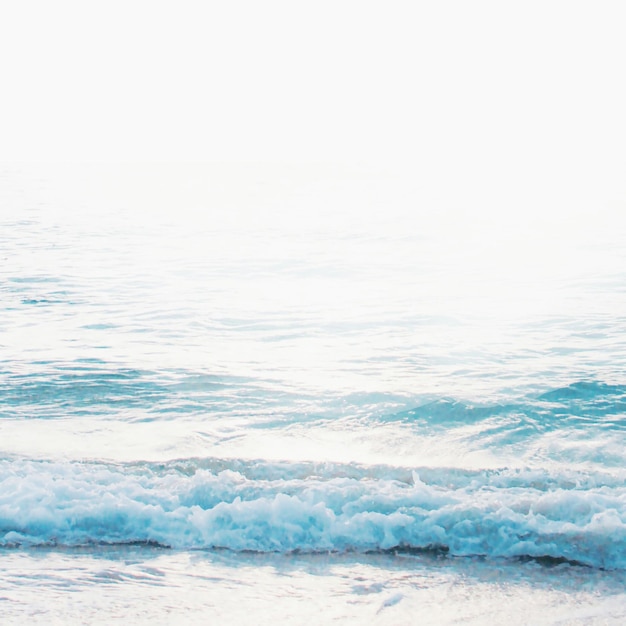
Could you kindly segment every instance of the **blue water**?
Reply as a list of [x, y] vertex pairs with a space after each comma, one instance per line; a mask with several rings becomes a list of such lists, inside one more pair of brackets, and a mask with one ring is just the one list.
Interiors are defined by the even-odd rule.
[[[124, 579], [136, 620], [148, 606], [182, 610], [158, 585], [200, 590], [205, 582], [185, 576], [196, 570], [223, 590], [239, 585], [266, 585], [274, 599], [273, 620], [287, 619], [291, 611], [284, 579], [294, 567], [302, 576], [301, 600], [317, 588], [344, 589], [317, 600], [322, 616], [404, 623], [424, 589], [459, 612], [440, 615], [441, 622], [513, 619], [516, 609], [542, 590], [541, 611], [555, 610], [569, 597], [580, 612], [569, 616], [572, 623], [619, 623], [626, 613], [623, 579], [626, 565], [626, 256], [624, 224], [613, 216], [476, 213], [416, 206], [386, 183], [355, 174], [313, 175], [305, 169], [282, 177], [270, 170], [162, 169], [10, 169], [2, 172], [0, 230], [0, 554], [7, 572], [0, 595], [7, 619], [19, 622], [25, 615], [76, 620], [87, 607], [105, 621], [122, 618], [124, 602], [99, 608], [97, 594]], [[215, 596], [200, 601], [200, 591], [187, 607], [198, 620], [210, 616], [235, 623], [236, 607]], [[81, 591], [83, 608], [51, 609], [62, 571], [65, 591]], [[473, 599], [438, 594], [443, 576], [447, 589], [460, 584]], [[513, 600], [508, 610], [492, 583], [497, 577]], [[340, 613], [346, 601], [371, 612]], [[249, 610], [259, 610], [258, 597], [243, 595]], [[500, 606], [500, 613], [483, 612], [489, 602]], [[374, 594], [376, 605], [358, 604]], [[36, 583], [24, 573], [41, 571]], [[132, 562], [143, 572], [128, 574]]]

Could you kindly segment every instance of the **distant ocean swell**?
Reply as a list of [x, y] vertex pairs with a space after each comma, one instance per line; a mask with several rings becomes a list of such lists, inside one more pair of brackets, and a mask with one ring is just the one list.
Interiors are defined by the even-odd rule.
[[0, 546], [9, 547], [147, 543], [181, 549], [229, 549], [235, 551], [280, 552], [439, 550], [454, 556], [478, 556], [490, 558], [532, 558], [573, 562], [599, 568], [626, 569], [626, 488], [623, 478], [610, 473], [539, 470], [470, 470], [435, 468], [402, 468], [321, 463], [278, 463], [208, 459], [185, 459], [162, 464], [142, 463], [120, 464], [39, 461], [14, 459], [0, 461]]

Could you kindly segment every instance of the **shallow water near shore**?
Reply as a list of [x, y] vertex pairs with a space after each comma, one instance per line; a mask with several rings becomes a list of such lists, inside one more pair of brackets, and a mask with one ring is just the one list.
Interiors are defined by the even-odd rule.
[[254, 623], [473, 623], [618, 624], [626, 618], [626, 248], [626, 224], [610, 214], [572, 213], [566, 223], [540, 210], [512, 214], [445, 212], [417, 204], [390, 180], [353, 171], [279, 170], [256, 168], [94, 168], [15, 168], [2, 171], [0, 231], [0, 605], [3, 623], [191, 622]]
[[211, 618], [224, 623], [244, 623], [253, 618], [256, 624], [272, 624], [286, 619], [296, 624], [340, 622], [386, 624], [425, 622], [443, 624], [465, 623], [476, 624], [507, 622], [513, 624], [621, 624], [626, 616], [625, 578], [623, 572], [611, 572], [564, 564], [547, 566], [535, 562], [485, 561], [430, 555], [354, 554], [237, 554], [226, 551], [192, 552], [133, 546], [4, 551], [0, 556], [3, 568], [2, 605], [4, 623], [56, 623], [67, 619], [72, 623], [126, 623], [130, 620], [162, 624], [185, 622], [199, 624]]

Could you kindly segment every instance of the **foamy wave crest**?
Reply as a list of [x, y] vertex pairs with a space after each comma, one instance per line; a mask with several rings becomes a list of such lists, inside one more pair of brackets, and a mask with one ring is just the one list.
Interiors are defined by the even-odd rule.
[[456, 469], [420, 469], [303, 463], [298, 464], [189, 459], [163, 464], [136, 464], [60, 463], [17, 460], [0, 462], [0, 545], [11, 546], [152, 543], [180, 549], [220, 549], [289, 552], [411, 550], [441, 550], [452, 555], [546, 558], [576, 562], [596, 567], [626, 568], [626, 489], [623, 476], [587, 473], [553, 474], [546, 470], [467, 471]]

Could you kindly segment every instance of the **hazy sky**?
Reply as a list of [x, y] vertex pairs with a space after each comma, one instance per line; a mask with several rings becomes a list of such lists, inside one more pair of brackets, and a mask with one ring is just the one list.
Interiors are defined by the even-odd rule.
[[303, 162], [358, 164], [390, 171], [429, 197], [472, 198], [478, 204], [555, 204], [623, 208], [626, 187], [626, 4], [621, 1], [434, 1], [430, 2], [274, 1], [239, 2], [47, 1], [3, 2], [0, 9], [0, 161], [116, 161]]

